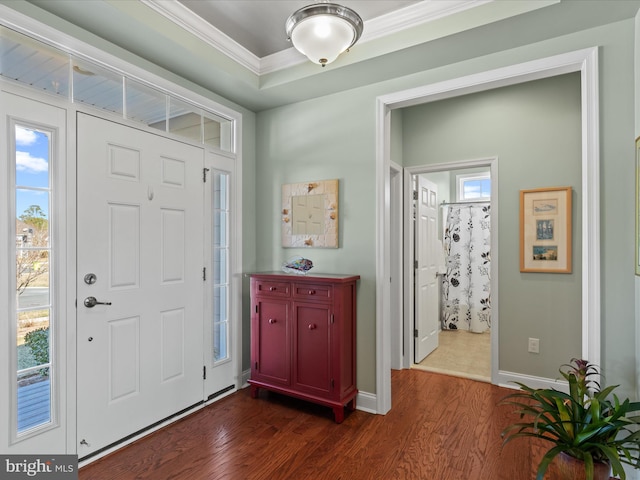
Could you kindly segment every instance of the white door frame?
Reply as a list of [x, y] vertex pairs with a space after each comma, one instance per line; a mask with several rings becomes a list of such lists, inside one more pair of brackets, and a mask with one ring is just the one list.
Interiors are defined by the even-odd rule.
[[[562, 54], [415, 88], [378, 97], [376, 107], [376, 412], [383, 415], [391, 409], [391, 402], [390, 287], [391, 239], [389, 198], [390, 189], [391, 110], [464, 95], [573, 72], [581, 72], [582, 153], [582, 357], [600, 365], [600, 259], [599, 188], [598, 55], [597, 46], [586, 49]], [[516, 375], [498, 371], [498, 383], [502, 384], [515, 379]]]
[[[405, 237], [408, 239], [404, 264], [404, 282], [407, 287], [403, 293], [403, 300], [406, 307], [404, 320], [405, 340], [409, 346], [403, 359], [404, 368], [410, 368], [413, 363], [414, 355], [414, 344], [412, 332], [415, 327], [414, 296], [415, 290], [413, 270], [414, 253], [414, 235], [411, 217], [411, 211], [413, 200], [411, 194], [405, 194], [402, 199], [406, 216], [404, 220]], [[411, 190], [412, 176], [416, 175], [473, 168], [482, 167], [489, 167], [492, 185], [498, 185], [498, 157], [490, 157], [471, 160], [425, 165], [405, 168], [404, 183], [406, 192]], [[498, 384], [498, 352], [499, 327], [498, 310], [498, 284], [498, 255], [492, 255], [490, 266], [491, 288], [491, 302], [492, 306], [490, 338], [491, 346], [491, 383]], [[498, 221], [492, 221], [490, 225], [490, 252], [498, 252]], [[498, 188], [491, 188], [491, 218], [498, 219]], [[399, 327], [392, 317], [390, 321], [392, 330]]]
[[[390, 238], [390, 252], [392, 260], [390, 266], [391, 312], [391, 317], [402, 322], [406, 308], [403, 292], [404, 279], [403, 270], [404, 265], [403, 254], [405, 250], [402, 233], [405, 220], [403, 212], [403, 186], [404, 178], [403, 167], [391, 161], [390, 168], [390, 217], [391, 231], [399, 233]], [[396, 369], [408, 368], [405, 362], [407, 352], [406, 333], [409, 327], [405, 324], [401, 323], [391, 328], [391, 368]]]

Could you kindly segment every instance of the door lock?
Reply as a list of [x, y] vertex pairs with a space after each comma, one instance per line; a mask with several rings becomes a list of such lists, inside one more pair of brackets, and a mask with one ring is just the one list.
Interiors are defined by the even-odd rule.
[[99, 302], [95, 297], [91, 296], [88, 297], [84, 299], [84, 303], [85, 307], [90, 308], [92, 308], [97, 305], [111, 305], [111, 302]]

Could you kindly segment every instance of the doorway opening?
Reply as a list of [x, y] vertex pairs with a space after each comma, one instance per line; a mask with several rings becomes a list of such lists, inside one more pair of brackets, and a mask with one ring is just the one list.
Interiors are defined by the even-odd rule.
[[411, 175], [412, 195], [412, 210], [408, 220], [413, 230], [409, 237], [413, 240], [412, 256], [413, 274], [413, 312], [411, 316], [414, 346], [411, 368], [491, 382], [492, 287], [491, 248], [491, 185], [490, 164], [478, 167], [455, 170], [448, 170]]
[[[581, 184], [584, 188], [581, 205], [582, 292], [581, 305], [582, 333], [582, 357], [598, 363], [600, 356], [600, 303], [599, 206], [599, 176], [598, 133], [597, 48], [591, 48], [496, 69], [379, 97], [377, 103], [376, 147], [377, 181], [376, 209], [377, 213], [376, 272], [376, 413], [384, 414], [391, 409], [391, 366], [394, 362], [394, 346], [390, 345], [393, 320], [390, 300], [394, 290], [393, 281], [389, 282], [392, 258], [397, 258], [397, 252], [392, 251], [391, 213], [394, 207], [390, 201], [391, 169], [392, 110], [467, 94], [574, 72], [581, 72], [580, 106], [582, 150], [580, 166]], [[524, 380], [523, 374], [497, 369], [497, 359], [493, 359], [492, 383], [499, 384]], [[451, 169], [451, 164], [431, 165], [431, 171]], [[492, 193], [493, 216], [497, 217], [498, 198]], [[497, 184], [497, 169], [491, 168], [492, 180]], [[497, 345], [492, 343], [492, 356], [497, 357]], [[498, 271], [497, 258], [494, 258], [493, 271]], [[540, 384], [547, 385], [551, 380], [541, 379]], [[494, 305], [499, 300], [492, 291]], [[494, 231], [492, 235], [494, 243], [498, 233]], [[410, 181], [405, 170], [405, 184]], [[497, 332], [493, 332], [493, 339], [497, 338]], [[494, 312], [493, 324], [497, 321]]]

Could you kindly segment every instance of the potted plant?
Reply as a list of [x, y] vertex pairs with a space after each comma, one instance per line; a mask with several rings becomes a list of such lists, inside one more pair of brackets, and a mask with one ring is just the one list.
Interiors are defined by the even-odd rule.
[[[611, 472], [623, 479], [627, 478], [621, 464], [626, 463], [640, 469], [640, 418], [637, 413], [640, 409], [640, 402], [620, 401], [613, 391], [618, 385], [601, 389], [597, 379], [599, 375], [597, 367], [585, 360], [572, 359], [570, 363], [560, 368], [560, 373], [568, 381], [569, 393], [550, 388], [535, 389], [518, 382], [520, 390], [505, 397], [500, 403], [515, 406], [521, 421], [508, 426], [502, 431], [503, 445], [516, 438], [523, 437], [535, 437], [549, 442], [553, 445], [543, 456], [538, 467], [536, 480], [542, 480], [553, 458], [559, 457], [559, 471], [562, 472], [565, 462], [578, 462], [586, 480], [608, 479]], [[594, 476], [597, 471], [602, 471], [602, 477]], [[576, 479], [575, 474], [567, 478]]]

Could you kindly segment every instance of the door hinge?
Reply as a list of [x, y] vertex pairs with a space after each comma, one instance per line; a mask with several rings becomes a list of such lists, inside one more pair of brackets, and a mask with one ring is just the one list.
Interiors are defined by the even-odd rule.
[[334, 389], [335, 385], [334, 379], [331, 379], [331, 389]]
[[255, 313], [259, 313], [258, 304], [256, 304], [255, 307]]
[[254, 366], [256, 371], [258, 368], [258, 362], [255, 362]]
[[418, 338], [419, 335], [418, 330], [419, 329], [414, 329], [414, 338]]
[[207, 171], [208, 173], [210, 169], [208, 168], [203, 168], [203, 182], [206, 183], [207, 179]]
[[206, 380], [206, 366], [203, 366], [203, 379]]
[[418, 191], [413, 191], [413, 200], [416, 201], [418, 200]]
[[414, 260], [414, 269], [418, 269], [418, 261], [416, 260]]
[[202, 273], [202, 277], [203, 281], [206, 281], [206, 267], [203, 267]]

